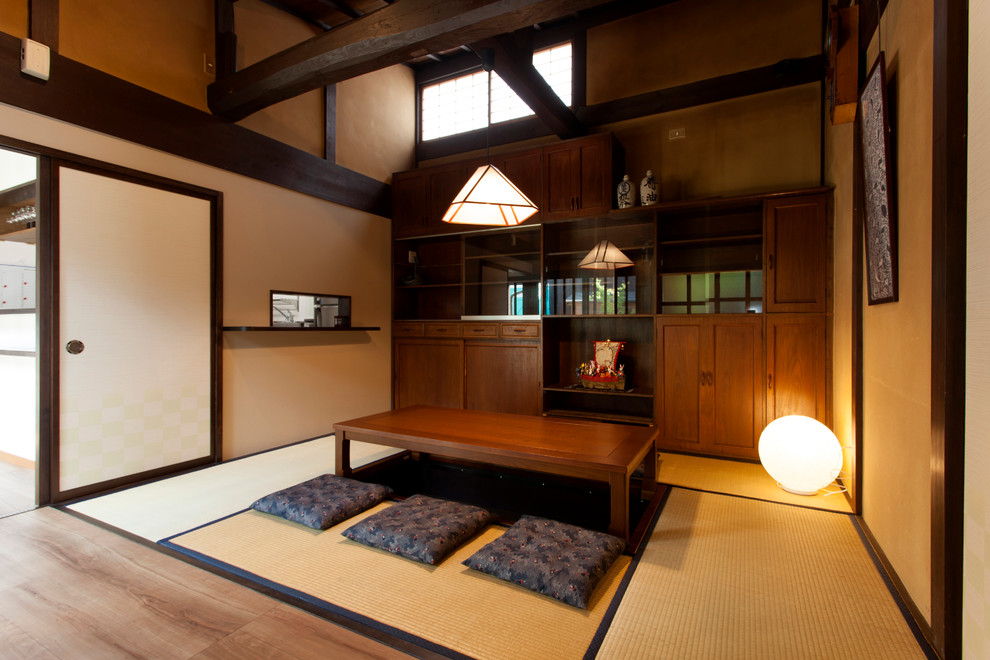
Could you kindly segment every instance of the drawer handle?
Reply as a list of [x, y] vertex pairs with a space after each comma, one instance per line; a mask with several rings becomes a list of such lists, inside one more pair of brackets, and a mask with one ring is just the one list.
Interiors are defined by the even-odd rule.
[[526, 329], [522, 328], [514, 328], [513, 327], [512, 332], [517, 333], [522, 333], [526, 332]]
[[473, 327], [472, 332], [477, 333], [481, 333], [485, 331], [485, 329], [483, 328], [474, 328]]

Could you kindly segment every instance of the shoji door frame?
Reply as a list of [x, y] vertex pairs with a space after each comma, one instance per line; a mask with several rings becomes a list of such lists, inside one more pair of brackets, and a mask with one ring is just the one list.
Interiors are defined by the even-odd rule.
[[[209, 189], [30, 143], [0, 135], [0, 146], [39, 157], [38, 198], [39, 217], [38, 248], [39, 382], [39, 432], [37, 493], [39, 506], [67, 501], [120, 488], [218, 462], [222, 455], [221, 415], [222, 387], [221, 349], [222, 329], [222, 193]], [[204, 200], [210, 204], [210, 276], [211, 317], [210, 321], [211, 427], [210, 451], [208, 456], [66, 491], [59, 488], [59, 350], [59, 293], [58, 172], [61, 166]]]

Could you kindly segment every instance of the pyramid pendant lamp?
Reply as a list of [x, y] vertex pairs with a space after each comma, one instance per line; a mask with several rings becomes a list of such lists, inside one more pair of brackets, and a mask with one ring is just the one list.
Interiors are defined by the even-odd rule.
[[511, 226], [520, 224], [537, 212], [537, 207], [499, 170], [491, 164], [479, 167], [456, 196], [442, 219], [442, 222], [480, 225]]
[[578, 265], [579, 268], [612, 270], [623, 267], [631, 266], [635, 263], [627, 257], [621, 250], [608, 240], [602, 240], [590, 251]]
[[[478, 168], [457, 195], [442, 218], [443, 222], [450, 223], [495, 226], [512, 226], [520, 224], [538, 211], [536, 205], [498, 169], [491, 164], [490, 151], [486, 145], [488, 164]], [[491, 74], [493, 67], [494, 50], [487, 48], [482, 51], [482, 67], [488, 74], [488, 125], [486, 129], [486, 144], [489, 139], [491, 111]]]

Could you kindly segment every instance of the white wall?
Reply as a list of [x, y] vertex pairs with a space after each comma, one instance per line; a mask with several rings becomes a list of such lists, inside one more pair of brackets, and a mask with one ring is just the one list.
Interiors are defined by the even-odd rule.
[[990, 414], [990, 219], [990, 84], [990, 2], [971, 2], [970, 6], [969, 65], [967, 283], [966, 376], [966, 426], [964, 542], [964, 602], [963, 641], [964, 657], [975, 660], [990, 657], [990, 507], [990, 429], [987, 424]]

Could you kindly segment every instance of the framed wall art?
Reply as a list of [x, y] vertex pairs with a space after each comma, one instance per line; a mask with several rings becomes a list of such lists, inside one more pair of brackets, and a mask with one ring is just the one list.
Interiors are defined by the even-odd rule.
[[876, 63], [868, 76], [859, 101], [859, 128], [864, 196], [868, 305], [898, 301], [896, 218], [891, 170], [893, 164], [890, 143], [890, 129], [888, 117], [887, 88], [884, 54], [881, 50]]

